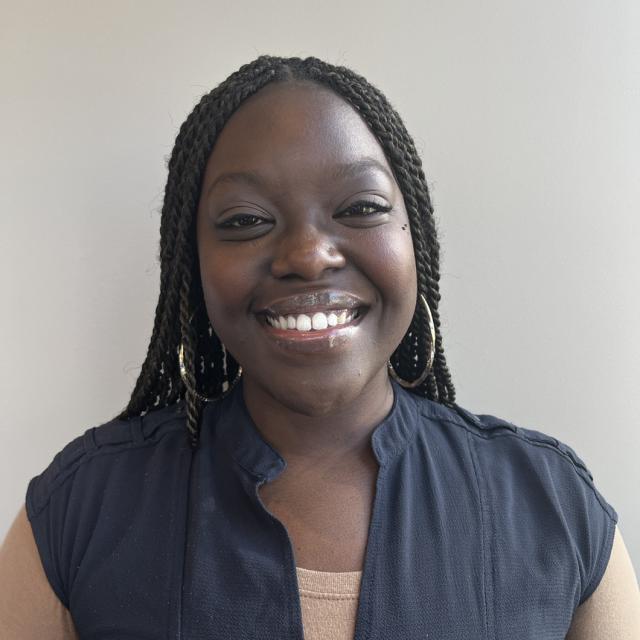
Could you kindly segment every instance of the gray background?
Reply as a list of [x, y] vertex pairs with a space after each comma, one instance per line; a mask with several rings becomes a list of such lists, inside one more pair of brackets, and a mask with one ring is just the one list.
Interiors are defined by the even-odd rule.
[[588, 465], [601, 492], [620, 514], [620, 526], [637, 569], [640, 557], [638, 444], [640, 321], [640, 221], [640, 4], [635, 0], [372, 2], [267, 2], [2, 2], [0, 30], [0, 177], [1, 398], [0, 447], [0, 537], [23, 502], [27, 484], [72, 437], [111, 418], [124, 407], [147, 349], [158, 290], [157, 240], [166, 162], [179, 126], [199, 97], [244, 63], [261, 54], [315, 56], [354, 68], [383, 90], [403, 116], [421, 154], [434, 197], [443, 249], [442, 275], [444, 339], [460, 403], [472, 411], [496, 415], [552, 435], [572, 446]]

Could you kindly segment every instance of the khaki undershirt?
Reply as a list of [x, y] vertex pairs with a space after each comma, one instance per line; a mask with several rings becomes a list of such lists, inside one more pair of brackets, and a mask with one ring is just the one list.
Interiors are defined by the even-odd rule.
[[[44, 572], [24, 505], [14, 521], [0, 549], [0, 637], [5, 640], [79, 640], [70, 614], [53, 591]], [[640, 594], [632, 565], [617, 526], [612, 552], [606, 572], [594, 594], [576, 611], [567, 640], [638, 640], [640, 636]], [[353, 638], [357, 609], [361, 572], [333, 573], [297, 568], [303, 622], [306, 640], [349, 640]]]
[[317, 571], [296, 567], [305, 640], [352, 640], [354, 636], [361, 577], [361, 571], [336, 573]]

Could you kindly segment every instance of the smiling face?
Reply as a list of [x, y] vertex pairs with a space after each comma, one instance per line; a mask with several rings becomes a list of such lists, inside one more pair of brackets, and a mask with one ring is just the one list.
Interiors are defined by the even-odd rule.
[[386, 361], [399, 344], [410, 323], [415, 307], [417, 288], [414, 253], [404, 200], [379, 143], [355, 110], [332, 91], [311, 83], [269, 84], [242, 104], [221, 131], [207, 165], [198, 209], [197, 238], [201, 278], [207, 312], [215, 332], [244, 370], [245, 388], [255, 385], [284, 405], [306, 415], [323, 415], [357, 398], [365, 389], [387, 384]]

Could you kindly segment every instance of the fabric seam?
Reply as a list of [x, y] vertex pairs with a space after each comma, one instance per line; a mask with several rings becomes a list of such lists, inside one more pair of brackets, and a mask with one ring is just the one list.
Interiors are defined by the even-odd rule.
[[302, 589], [300, 589], [299, 592], [301, 597], [310, 599], [325, 600], [358, 600], [358, 594], [342, 594], [326, 593], [318, 592]]
[[[82, 453], [79, 458], [68, 467], [60, 470], [58, 474], [52, 481], [46, 499], [37, 509], [31, 495], [26, 496], [31, 514], [30, 518], [39, 516], [48, 505], [54, 493], [64, 485], [77, 471], [82, 465], [96, 457], [104, 455], [110, 455], [130, 450], [138, 449], [157, 444], [165, 437], [175, 431], [182, 430], [182, 427], [178, 426], [177, 427], [162, 434], [157, 439], [151, 438], [146, 439], [141, 443], [137, 444], [131, 441], [124, 442], [113, 445], [107, 444], [101, 445], [90, 452], [86, 452]], [[33, 478], [39, 478], [47, 471], [48, 467], [42, 471], [44, 472]], [[167, 423], [163, 422], [160, 426]]]
[[[510, 437], [516, 438], [530, 445], [550, 449], [571, 465], [575, 472], [590, 489], [600, 505], [605, 511], [610, 518], [615, 519], [615, 509], [611, 506], [604, 502], [602, 497], [598, 493], [593, 483], [586, 479], [583, 474], [578, 471], [579, 467], [574, 462], [568, 454], [549, 443], [538, 441], [528, 437], [522, 433], [515, 433], [510, 431], [502, 433], [495, 433], [490, 436], [470, 429], [468, 425], [444, 418], [438, 418], [438, 420], [463, 428], [466, 432], [483, 440], [491, 440], [495, 438]], [[429, 418], [423, 411], [422, 416]], [[499, 426], [497, 428], [507, 428]]]
[[584, 591], [578, 604], [578, 607], [591, 596], [596, 589], [604, 574], [610, 558], [611, 554], [616, 525], [616, 521], [610, 517], [607, 521], [608, 531], [601, 549], [595, 571], [592, 577]]
[[491, 556], [488, 545], [488, 531], [487, 506], [484, 498], [480, 480], [479, 461], [471, 439], [470, 438], [471, 433], [467, 430], [467, 447], [472, 461], [478, 494], [480, 508], [481, 528], [482, 561], [483, 591], [483, 603], [484, 607], [485, 631], [486, 639], [490, 638], [489, 623], [488, 589], [489, 569], [491, 572], [491, 577], [492, 585], [496, 582], [493, 573], [493, 562], [491, 562]]
[[[69, 609], [69, 600], [65, 594], [53, 583], [58, 581], [55, 569], [42, 554], [40, 550], [40, 546], [37, 542], [33, 525], [30, 518], [29, 520], [33, 536], [36, 541], [36, 546], [40, 560], [48, 582], [55, 594], [66, 609]], [[50, 576], [54, 576], [55, 580], [53, 582]]]
[[[176, 499], [174, 503], [176, 514], [180, 511], [184, 533], [182, 554], [176, 553], [177, 558], [182, 556], [181, 567], [176, 571], [177, 560], [174, 560], [171, 570], [169, 582], [170, 598], [174, 593], [177, 600], [175, 608], [176, 618], [174, 631], [176, 639], [180, 639], [182, 635], [183, 592], [189, 528], [188, 527], [190, 512], [192, 480], [191, 476], [193, 469], [195, 452], [188, 451], [182, 455], [189, 455], [185, 464], [189, 467], [186, 474], [186, 495], [184, 508], [180, 509], [181, 495], [179, 484], [182, 474], [177, 474], [175, 491]], [[172, 627], [170, 617], [167, 621], [167, 638], [171, 638]], [[174, 533], [174, 541], [178, 536], [177, 532], [180, 525], [176, 516], [176, 529]], [[174, 584], [179, 575], [179, 584]], [[169, 610], [168, 615], [172, 615]]]
[[[372, 549], [366, 551], [363, 569], [361, 576], [361, 591], [364, 584], [366, 591], [366, 605], [363, 609], [363, 616], [362, 623], [364, 626], [364, 631], [361, 639], [366, 640], [371, 637], [372, 629], [372, 618], [371, 613], [372, 609], [373, 587], [377, 574], [377, 561], [369, 563], [371, 575], [367, 576], [367, 582], [364, 581], [367, 564], [367, 556], [377, 559], [377, 551], [380, 537], [379, 528], [379, 514], [381, 509], [386, 513], [386, 504], [380, 505], [379, 502], [385, 499], [385, 495], [381, 489], [386, 480], [387, 472], [387, 466], [381, 465], [379, 469], [378, 476], [376, 483], [376, 495], [374, 499], [374, 505], [370, 530], [367, 544], [372, 541]], [[356, 627], [358, 622], [358, 614], [359, 604], [356, 613]]]

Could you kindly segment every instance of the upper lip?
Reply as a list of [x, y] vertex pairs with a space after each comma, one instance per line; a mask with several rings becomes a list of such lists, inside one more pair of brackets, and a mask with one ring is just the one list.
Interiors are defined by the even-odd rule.
[[257, 311], [257, 313], [264, 313], [276, 316], [294, 315], [318, 311], [339, 310], [350, 310], [366, 305], [360, 298], [348, 292], [332, 290], [321, 291], [307, 292], [280, 298], [270, 301]]

